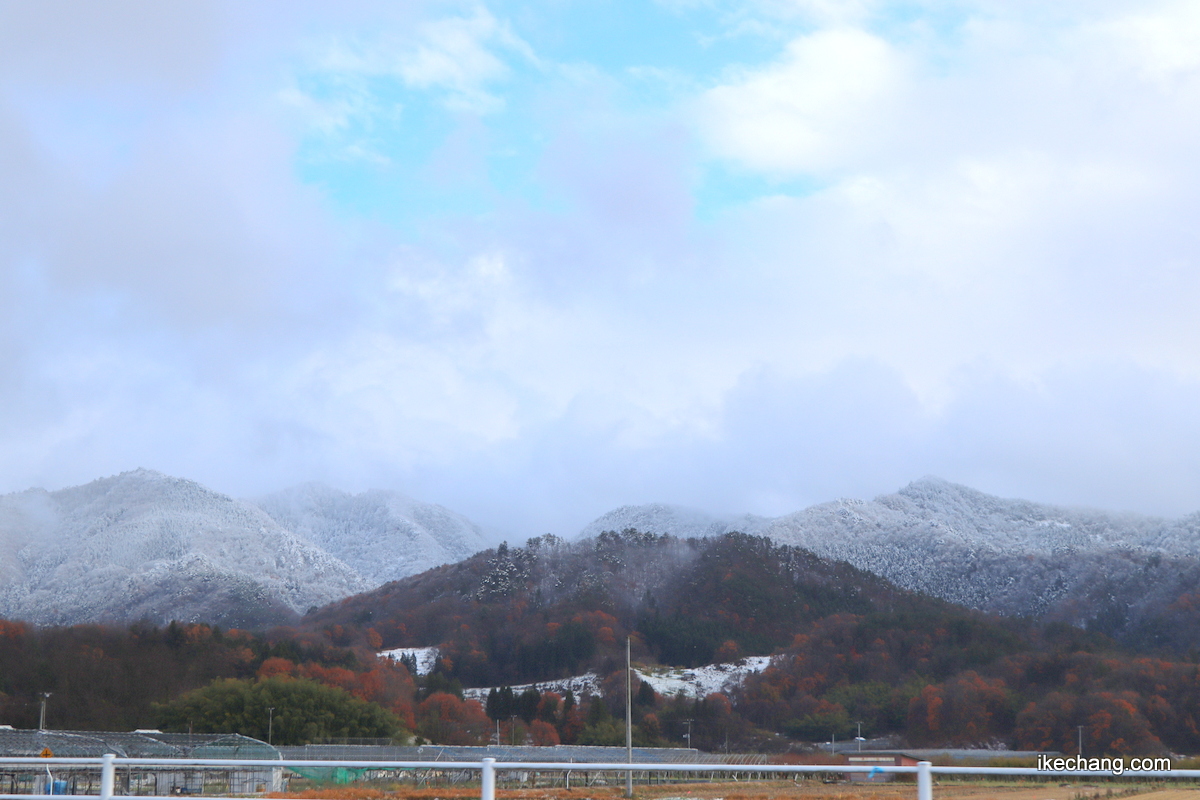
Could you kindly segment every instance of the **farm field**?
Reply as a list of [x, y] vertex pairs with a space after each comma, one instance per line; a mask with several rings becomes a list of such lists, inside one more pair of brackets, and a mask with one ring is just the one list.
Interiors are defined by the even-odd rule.
[[[641, 800], [824, 800], [916, 800], [916, 785], [910, 782], [881, 785], [824, 784], [817, 781], [778, 782], [679, 784], [668, 786], [635, 787], [635, 799]], [[1135, 796], [1142, 800], [1200, 800], [1200, 786], [1190, 782], [1174, 785], [1107, 782], [1062, 785], [1050, 783], [1037, 785], [1021, 782], [935, 782], [934, 800], [1101, 800]], [[363, 787], [342, 786], [269, 796], [283, 800], [460, 800], [479, 798], [479, 789], [475, 786], [447, 787], [396, 787], [386, 790]], [[555, 788], [497, 789], [497, 800], [621, 800], [624, 796], [622, 786], [594, 787], [569, 790]]]

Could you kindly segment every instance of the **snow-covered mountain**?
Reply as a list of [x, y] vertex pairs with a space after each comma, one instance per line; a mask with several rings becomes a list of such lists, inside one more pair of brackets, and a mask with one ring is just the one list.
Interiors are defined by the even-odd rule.
[[55, 492], [36, 489], [0, 496], [0, 617], [22, 619], [38, 624], [72, 624], [103, 621], [206, 621], [229, 626], [254, 627], [285, 622], [306, 611], [443, 563], [456, 561], [486, 547], [476, 525], [446, 509], [383, 491], [352, 496], [318, 485], [302, 486], [261, 500], [264, 507], [215, 492], [195, 482], [140, 469]]
[[346, 564], [288, 532], [257, 508], [189, 481], [146, 470], [137, 470], [51, 493], [37, 488], [0, 497], [0, 616], [23, 619], [43, 625], [113, 620], [203, 620], [231, 625], [259, 625], [285, 619], [292, 613], [364, 590], [370, 586]]
[[1105, 577], [1115, 577], [1131, 564], [1139, 569], [1151, 556], [1192, 559], [1200, 555], [1196, 515], [1174, 520], [1088, 510], [1078, 510], [1000, 498], [935, 478], [925, 478], [873, 501], [837, 500], [765, 522], [755, 531], [781, 542], [801, 546], [832, 558], [843, 559], [904, 586], [965, 605], [1013, 614], [1042, 614], [1067, 597]]
[[1129, 514], [1063, 508], [1020, 500], [1003, 499], [935, 478], [922, 478], [897, 492], [868, 501], [845, 499], [824, 503], [775, 519], [749, 516], [721, 519], [688, 509], [663, 505], [618, 508], [585, 527], [584, 536], [600, 530], [630, 528], [685, 537], [739, 530], [812, 550], [819, 555], [850, 562], [907, 588], [972, 607], [1010, 614], [1037, 615], [1083, 624], [1107, 620], [1100, 628], [1114, 631], [1132, 620], [1158, 615], [1182, 595], [1200, 585], [1200, 513], [1172, 520]]
[[[264, 625], [444, 563], [457, 562], [489, 546], [479, 527], [451, 510], [378, 489], [355, 495], [311, 483], [251, 501], [234, 499], [187, 480], [138, 470], [55, 492], [36, 489], [0, 496], [0, 615], [49, 625], [108, 620], [203, 620], [241, 626]], [[601, 517], [584, 529], [584, 535], [629, 528], [690, 538], [736, 530], [761, 535], [866, 569], [899, 585], [971, 607], [1090, 624], [1111, 633], [1153, 629], [1157, 640], [1200, 636], [1200, 605], [1190, 600], [1200, 583], [1200, 513], [1173, 520], [1051, 506], [998, 498], [932, 477], [871, 501], [840, 499], [776, 518], [715, 516], [675, 505], [624, 506]], [[1197, 607], [1194, 621], [1183, 612]]]
[[465, 517], [441, 506], [420, 502], [400, 493], [378, 490], [352, 495], [320, 484], [310, 483], [260, 498], [253, 501], [283, 527], [342, 560], [373, 586], [419, 573], [442, 564], [457, 562], [488, 547], [488, 543], [479, 527]]

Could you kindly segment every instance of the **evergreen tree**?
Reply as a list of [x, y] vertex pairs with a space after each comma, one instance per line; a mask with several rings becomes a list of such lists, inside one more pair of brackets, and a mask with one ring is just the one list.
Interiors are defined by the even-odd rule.
[[175, 701], [158, 707], [160, 727], [165, 730], [216, 733], [237, 733], [266, 740], [270, 723], [272, 743], [286, 745], [302, 745], [321, 738], [362, 737], [392, 737], [402, 733], [402, 726], [394, 715], [375, 704], [358, 699], [341, 689], [302, 679], [272, 678], [261, 681], [220, 679], [205, 687], [188, 693]]

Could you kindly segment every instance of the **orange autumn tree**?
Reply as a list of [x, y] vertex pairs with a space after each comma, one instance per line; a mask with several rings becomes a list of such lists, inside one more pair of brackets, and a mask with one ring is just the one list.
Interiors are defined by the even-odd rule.
[[1118, 755], [1163, 753], [1165, 749], [1161, 741], [1152, 731], [1149, 722], [1137, 707], [1138, 696], [1131, 692], [1102, 692], [1074, 695], [1064, 692], [1051, 692], [1038, 701], [1029, 703], [1016, 718], [1015, 741], [1018, 748], [1057, 750], [1069, 753], [1078, 753], [1078, 738], [1082, 726], [1084, 755]]
[[916, 742], [950, 742], [963, 745], [977, 745], [1005, 737], [1012, 726], [1013, 718], [1009, 693], [1003, 680], [998, 678], [987, 679], [972, 671], [967, 671], [942, 684], [925, 686], [910, 703], [907, 730], [908, 735]]
[[475, 700], [463, 700], [452, 694], [438, 691], [422, 701], [417, 708], [417, 733], [432, 742], [451, 745], [479, 745], [487, 743], [491, 728], [488, 718], [482, 706]]
[[407, 729], [412, 730], [416, 727], [414, 708], [416, 686], [407, 669], [401, 664], [390, 659], [377, 659], [370, 670], [357, 671], [335, 666], [326, 666], [312, 662], [298, 665], [285, 658], [271, 657], [263, 661], [255, 675], [260, 682], [274, 678], [311, 680], [324, 685], [341, 689], [362, 700], [380, 705], [398, 717]]

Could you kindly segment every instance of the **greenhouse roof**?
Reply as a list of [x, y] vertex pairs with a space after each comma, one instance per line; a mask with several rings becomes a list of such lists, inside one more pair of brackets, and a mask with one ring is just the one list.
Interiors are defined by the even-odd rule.
[[162, 733], [155, 731], [117, 732], [89, 731], [60, 731], [0, 728], [0, 756], [17, 757], [55, 756], [60, 757], [98, 757], [108, 753], [123, 757], [142, 758], [182, 758], [279, 760], [279, 750], [264, 742], [237, 734], [206, 734]]

